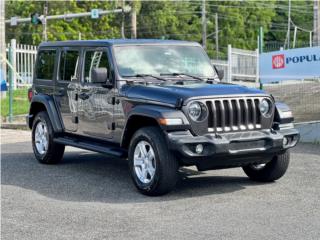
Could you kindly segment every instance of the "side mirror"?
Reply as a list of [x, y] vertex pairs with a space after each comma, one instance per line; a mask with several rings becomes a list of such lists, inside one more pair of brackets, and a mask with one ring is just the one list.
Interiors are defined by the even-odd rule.
[[224, 70], [217, 70], [218, 77], [220, 80], [221, 82], [224, 77]]
[[108, 73], [107, 68], [93, 68], [91, 71], [91, 82], [94, 83], [106, 83], [108, 79]]

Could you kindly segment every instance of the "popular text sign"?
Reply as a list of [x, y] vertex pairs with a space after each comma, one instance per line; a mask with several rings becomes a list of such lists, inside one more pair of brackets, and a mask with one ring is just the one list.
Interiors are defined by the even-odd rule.
[[302, 48], [287, 50], [265, 53], [260, 54], [259, 65], [260, 63], [260, 79], [262, 83], [266, 83], [275, 82], [286, 80], [295, 80], [315, 78], [320, 77], [320, 47], [315, 47], [311, 48]]

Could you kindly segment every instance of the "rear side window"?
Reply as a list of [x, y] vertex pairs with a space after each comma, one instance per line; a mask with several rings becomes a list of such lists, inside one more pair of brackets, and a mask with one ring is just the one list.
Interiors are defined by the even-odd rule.
[[63, 51], [61, 54], [60, 61], [59, 74], [60, 80], [66, 81], [70, 81], [77, 78], [77, 72], [79, 61], [79, 51], [73, 50], [69, 50], [67, 51]]
[[54, 70], [55, 58], [56, 54], [56, 50], [40, 50], [38, 54], [38, 56], [36, 72], [37, 79], [52, 80], [53, 78]]

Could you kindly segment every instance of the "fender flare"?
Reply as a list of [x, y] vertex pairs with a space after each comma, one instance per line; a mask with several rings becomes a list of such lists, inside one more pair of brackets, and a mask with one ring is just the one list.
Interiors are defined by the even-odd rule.
[[31, 101], [28, 119], [28, 124], [29, 128], [32, 128], [32, 123], [35, 116], [34, 112], [33, 107], [38, 104], [42, 104], [45, 108], [47, 112], [52, 125], [55, 132], [62, 132], [64, 128], [59, 114], [54, 100], [53, 97], [46, 95], [40, 94], [36, 94], [38, 95], [34, 95]]
[[294, 121], [294, 117], [292, 116], [292, 112], [288, 105], [282, 102], [276, 102], [275, 105], [275, 109], [274, 122], [277, 122], [281, 124], [290, 123], [291, 123]]
[[[125, 146], [125, 141], [128, 140], [127, 137], [128, 132], [130, 132], [130, 125], [132, 122], [134, 117], [145, 117], [153, 120], [157, 123], [159, 127], [164, 130], [164, 131], [169, 129], [167, 128], [170, 127], [170, 130], [183, 130], [188, 129], [190, 128], [190, 124], [183, 112], [179, 110], [172, 108], [162, 106], [148, 105], [136, 105], [131, 111], [127, 113], [126, 121], [121, 138], [121, 146]], [[175, 126], [165, 126], [159, 124], [159, 119], [161, 119], [162, 118], [178, 118], [182, 119], [183, 125]]]
[[189, 123], [186, 117], [182, 111], [172, 108], [162, 106], [146, 105], [138, 105], [132, 109], [128, 114], [127, 120], [131, 119], [129, 118], [135, 115], [139, 115], [148, 117], [156, 119], [163, 118], [178, 118], [182, 119], [184, 124], [189, 124]]

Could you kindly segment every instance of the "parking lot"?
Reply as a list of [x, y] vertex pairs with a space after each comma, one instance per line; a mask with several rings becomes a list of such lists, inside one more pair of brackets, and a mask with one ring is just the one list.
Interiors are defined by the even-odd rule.
[[1, 171], [2, 239], [60, 239], [213, 239], [320, 239], [320, 145], [300, 144], [292, 150], [291, 164], [287, 173], [280, 181], [269, 184], [254, 183], [245, 176], [241, 169], [236, 169], [202, 172], [197, 172], [194, 168], [182, 169], [181, 178], [175, 191], [163, 197], [147, 197], [137, 193], [131, 182], [126, 160], [110, 159], [103, 155], [67, 147], [63, 163], [56, 165], [40, 165], [33, 156], [30, 139], [30, 132], [24, 131], [1, 129]]

